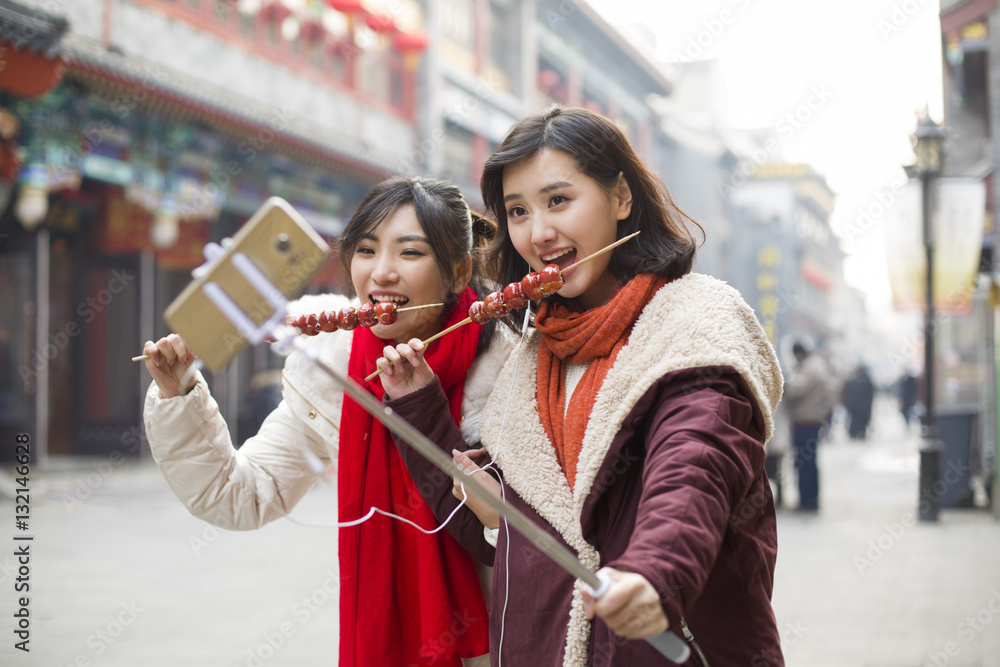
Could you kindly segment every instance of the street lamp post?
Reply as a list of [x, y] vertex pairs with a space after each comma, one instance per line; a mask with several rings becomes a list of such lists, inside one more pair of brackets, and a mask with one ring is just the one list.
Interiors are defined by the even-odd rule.
[[942, 166], [942, 147], [945, 131], [926, 114], [919, 122], [913, 136], [914, 150], [916, 158], [915, 169], [921, 181], [922, 199], [922, 232], [926, 262], [924, 349], [925, 410], [923, 422], [923, 442], [920, 452], [919, 495], [918, 516], [921, 521], [937, 521], [940, 507], [941, 491], [938, 487], [940, 479], [941, 442], [936, 438], [935, 419], [935, 347], [934, 342], [935, 310], [933, 289], [934, 275], [934, 237], [933, 230], [934, 187]]

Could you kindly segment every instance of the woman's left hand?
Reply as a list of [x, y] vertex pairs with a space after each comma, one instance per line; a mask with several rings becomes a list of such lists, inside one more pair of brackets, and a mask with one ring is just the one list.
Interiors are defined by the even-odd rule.
[[601, 572], [605, 573], [612, 579], [612, 584], [604, 595], [596, 601], [584, 587], [583, 596], [587, 618], [592, 620], [595, 615], [600, 616], [612, 631], [621, 636], [631, 639], [643, 639], [659, 634], [669, 628], [669, 622], [663, 610], [658, 594], [649, 581], [639, 574], [617, 570], [613, 568], [602, 568]]

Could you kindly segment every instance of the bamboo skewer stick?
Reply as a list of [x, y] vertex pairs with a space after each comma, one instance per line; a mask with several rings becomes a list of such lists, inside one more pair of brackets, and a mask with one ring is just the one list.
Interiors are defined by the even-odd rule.
[[641, 233], [637, 231], [629, 235], [582, 259], [560, 271], [560, 275], [564, 275], [568, 271], [572, 270], [589, 261], [610, 251], [618, 246], [623, 244]]
[[[580, 260], [560, 271], [560, 275], [564, 275], [568, 271], [573, 269], [591, 260], [612, 250], [640, 234], [640, 230], [631, 234]], [[466, 319], [432, 336], [423, 342], [425, 347], [431, 343], [454, 330], [471, 322], [471, 317]], [[380, 368], [367, 377], [364, 381], [369, 382], [383, 372]]]
[[428, 304], [416, 306], [410, 306], [396, 309], [396, 313], [401, 313], [406, 312], [424, 309], [444, 306], [444, 303], [435, 303], [433, 304]]
[[[425, 347], [445, 335], [471, 322], [472, 322], [471, 316], [426, 339], [423, 343]], [[365, 382], [369, 382], [382, 373], [382, 369], [378, 369], [365, 378]]]

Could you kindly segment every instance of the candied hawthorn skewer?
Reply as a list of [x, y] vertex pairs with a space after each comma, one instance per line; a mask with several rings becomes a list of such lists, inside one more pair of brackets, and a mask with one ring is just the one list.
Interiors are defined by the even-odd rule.
[[380, 324], [388, 325], [396, 322], [400, 313], [420, 309], [444, 306], [440, 303], [400, 308], [392, 301], [383, 301], [376, 304], [366, 303], [356, 309], [350, 306], [337, 310], [324, 311], [319, 314], [304, 314], [296, 318], [289, 318], [288, 324], [299, 329], [302, 334], [312, 336], [322, 332], [332, 332], [339, 329], [352, 330], [358, 326], [371, 327]]
[[[367, 303], [363, 304], [357, 309], [349, 306], [339, 310], [322, 311], [318, 314], [304, 314], [296, 318], [286, 318], [286, 324], [297, 328], [303, 335], [314, 336], [322, 332], [332, 332], [339, 329], [352, 330], [358, 326], [371, 327], [377, 324], [389, 325], [397, 321], [398, 313], [443, 306], [443, 303], [430, 304], [399, 308], [392, 301], [384, 301], [377, 304]], [[140, 355], [132, 358], [133, 362], [148, 359], [149, 355]], [[267, 342], [274, 342], [274, 338], [268, 337]]]

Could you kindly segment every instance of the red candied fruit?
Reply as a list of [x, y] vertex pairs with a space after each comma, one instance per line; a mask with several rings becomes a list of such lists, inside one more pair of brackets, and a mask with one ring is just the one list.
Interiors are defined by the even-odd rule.
[[503, 291], [503, 301], [508, 311], [518, 309], [527, 305], [528, 301], [524, 296], [522, 292], [521, 283], [515, 282], [507, 285]]
[[493, 292], [484, 299], [484, 312], [490, 316], [498, 318], [503, 316], [506, 314], [507, 310], [503, 300], [503, 294], [499, 292]]
[[358, 318], [356, 310], [352, 307], [345, 307], [340, 310], [337, 315], [337, 321], [339, 328], [349, 331], [355, 329], [358, 325]]
[[543, 298], [545, 295], [540, 282], [540, 277], [538, 273], [532, 272], [523, 277], [520, 284], [522, 295], [529, 300], [537, 300]]
[[357, 312], [358, 322], [360, 326], [369, 328], [378, 324], [378, 319], [375, 310], [375, 305], [368, 301], [360, 306]]
[[333, 311], [323, 311], [318, 318], [319, 329], [325, 332], [331, 332], [336, 331], [338, 327], [336, 319], [336, 313]]
[[398, 317], [396, 310], [396, 304], [390, 301], [382, 301], [375, 305], [375, 314], [380, 324], [386, 325], [390, 325], [396, 322]]
[[490, 316], [484, 311], [484, 302], [476, 300], [469, 308], [468, 315], [473, 322], [483, 325], [490, 320]]
[[546, 296], [557, 292], [565, 284], [558, 266], [551, 264], [543, 268], [543, 270], [539, 273], [539, 277], [542, 287], [545, 292]]

